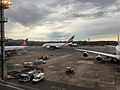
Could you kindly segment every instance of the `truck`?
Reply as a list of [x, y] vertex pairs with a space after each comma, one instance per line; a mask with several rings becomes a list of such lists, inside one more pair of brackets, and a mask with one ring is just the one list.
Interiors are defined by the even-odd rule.
[[44, 73], [39, 73], [32, 81], [32, 83], [36, 83], [44, 79], [45, 78]]
[[21, 82], [25, 82], [32, 81], [32, 79], [36, 77], [40, 72], [39, 70], [32, 70], [32, 71], [25, 73], [21, 74], [19, 78], [20, 83]]

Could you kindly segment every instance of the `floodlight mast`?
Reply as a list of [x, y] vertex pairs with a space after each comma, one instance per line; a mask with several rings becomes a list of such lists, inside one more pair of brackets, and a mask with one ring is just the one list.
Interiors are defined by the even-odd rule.
[[8, 21], [5, 20], [4, 14], [4, 10], [9, 8], [9, 7], [12, 3], [6, 0], [0, 0], [0, 27], [1, 31], [0, 29], [1, 34], [0, 32], [1, 36], [1, 77], [3, 81], [7, 75], [7, 69], [5, 59], [5, 36], [4, 23]]

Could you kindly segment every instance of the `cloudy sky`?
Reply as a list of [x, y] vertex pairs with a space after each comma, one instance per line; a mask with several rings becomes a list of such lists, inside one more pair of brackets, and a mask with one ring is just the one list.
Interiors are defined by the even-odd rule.
[[58, 39], [61, 40], [65, 40], [72, 36], [72, 35], [76, 35], [75, 40], [86, 40], [91, 37], [91, 40], [117, 40], [117, 34], [120, 33], [120, 0], [9, 0], [12, 2], [12, 6], [7, 10], [5, 11], [5, 15], [9, 20], [7, 24], [5, 24], [6, 32], [5, 36], [10, 38], [17, 39], [25, 39], [26, 37], [30, 39], [30, 40], [43, 41], [54, 40]]

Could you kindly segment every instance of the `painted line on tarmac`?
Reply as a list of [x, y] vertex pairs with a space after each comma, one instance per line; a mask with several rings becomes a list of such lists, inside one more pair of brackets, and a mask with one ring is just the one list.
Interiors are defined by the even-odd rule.
[[[9, 82], [3, 81], [1, 82], [5, 83], [7, 83], [4, 85], [8, 84], [14, 86], [19, 87], [26, 88], [30, 90], [41, 90], [39, 89], [27, 86], [22, 85]], [[27, 90], [25, 89], [19, 89], [22, 90]], [[1, 83], [1, 84], [2, 84], [3, 83]]]
[[0, 85], [1, 85], [12, 88], [19, 90], [26, 90], [24, 89], [13, 86], [0, 83]]
[[46, 65], [49, 65], [56, 62], [56, 61], [66, 57], [72, 56], [70, 55], [63, 55], [65, 56], [61, 56], [57, 58], [51, 59], [48, 61], [47, 61]]

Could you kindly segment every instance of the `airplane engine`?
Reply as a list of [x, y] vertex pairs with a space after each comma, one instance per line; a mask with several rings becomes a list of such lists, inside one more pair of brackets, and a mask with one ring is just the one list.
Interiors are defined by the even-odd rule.
[[99, 55], [96, 56], [96, 61], [101, 62], [102, 61], [102, 57]]
[[84, 52], [83, 55], [84, 57], [88, 57], [88, 53], [86, 52]]
[[50, 46], [46, 46], [46, 48], [50, 48]]

